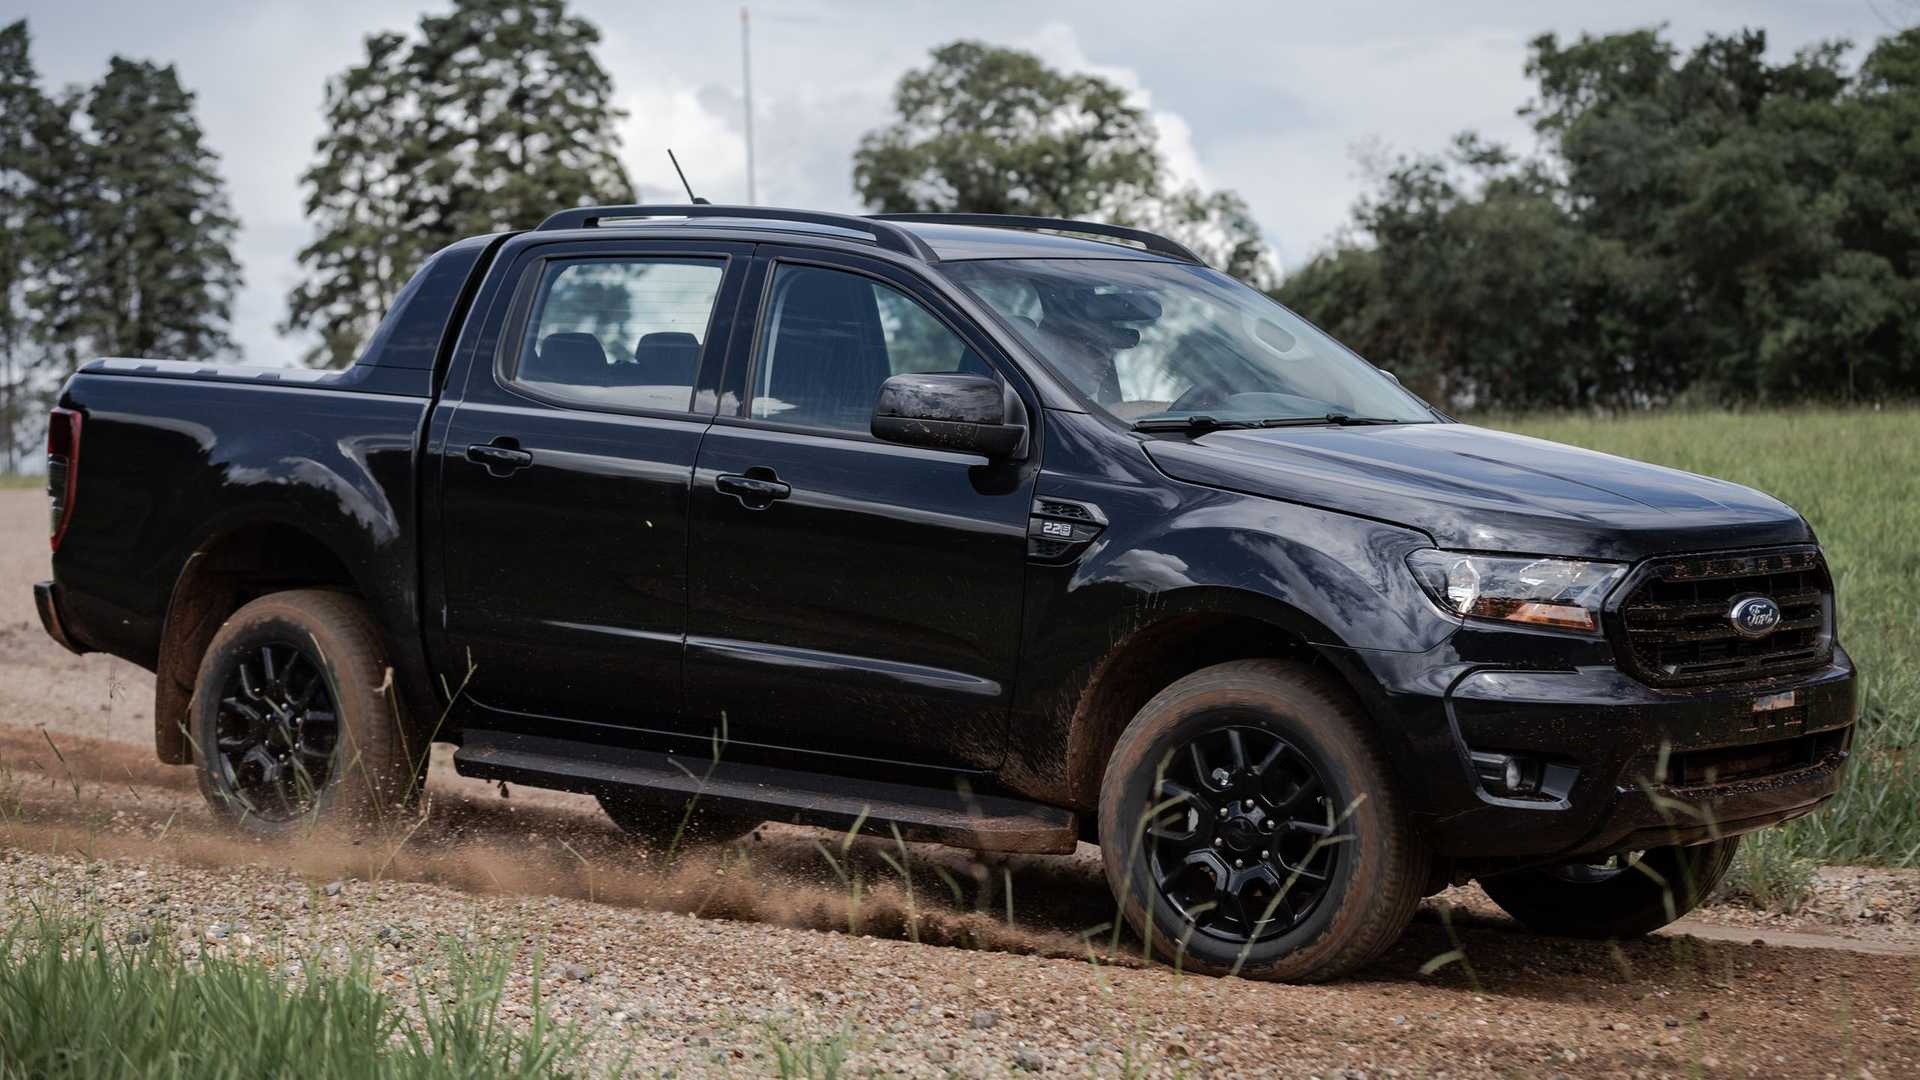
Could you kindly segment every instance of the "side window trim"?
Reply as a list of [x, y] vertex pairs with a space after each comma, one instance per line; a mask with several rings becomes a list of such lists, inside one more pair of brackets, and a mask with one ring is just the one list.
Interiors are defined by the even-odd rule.
[[[491, 366], [494, 384], [504, 393], [562, 410], [683, 420], [711, 420], [713, 402], [702, 403], [699, 392], [701, 375], [710, 365], [723, 361], [730, 347], [728, 340], [716, 340], [715, 327], [724, 327], [723, 336], [729, 339], [738, 328], [737, 313], [728, 310], [731, 297], [745, 276], [743, 268], [752, 263], [752, 252], [695, 248], [643, 249], [622, 245], [602, 251], [571, 247], [551, 254], [528, 253], [520, 266], [506, 318], [506, 329], [499, 337]], [[686, 409], [665, 409], [614, 402], [593, 402], [543, 393], [525, 384], [516, 374], [538, 311], [544, 305], [543, 285], [552, 266], [569, 262], [620, 262], [717, 262], [721, 272], [695, 366]]]
[[[937, 305], [929, 302], [929, 290], [918, 282], [904, 281], [872, 269], [861, 261], [819, 258], [788, 252], [778, 252], [757, 258], [766, 268], [758, 284], [759, 294], [754, 305], [755, 314], [744, 340], [744, 377], [727, 381], [740, 392], [731, 412], [723, 411], [714, 417], [716, 423], [872, 443], [882, 442], [867, 430], [794, 423], [751, 415], [759, 378], [763, 346], [768, 338], [779, 269], [785, 265], [836, 271], [862, 277], [900, 293], [934, 319], [986, 365], [996, 378], [1019, 394], [1021, 383], [1007, 373], [1016, 367], [1001, 354], [991, 337], [977, 330], [971, 333], [959, 326]], [[1023, 410], [1033, 415], [1031, 405]]]

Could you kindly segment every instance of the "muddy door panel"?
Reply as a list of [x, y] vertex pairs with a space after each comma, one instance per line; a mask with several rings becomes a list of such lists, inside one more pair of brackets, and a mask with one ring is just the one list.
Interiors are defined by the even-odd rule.
[[[1000, 758], [1016, 657], [1030, 492], [1025, 484], [1008, 484], [1010, 470], [963, 456], [809, 434], [716, 427], [709, 432], [695, 477], [688, 666], [689, 720], [715, 725], [726, 714], [730, 737], [754, 743], [938, 765], [989, 767]], [[725, 491], [722, 476], [754, 476], [757, 469], [786, 488], [785, 496], [764, 502]]]

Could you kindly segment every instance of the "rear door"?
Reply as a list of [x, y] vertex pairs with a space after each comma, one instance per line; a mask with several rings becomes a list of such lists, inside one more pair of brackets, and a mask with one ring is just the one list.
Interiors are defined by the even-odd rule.
[[607, 240], [532, 246], [516, 262], [517, 282], [491, 355], [475, 357], [440, 446], [443, 670], [451, 679], [472, 664], [467, 696], [505, 726], [548, 731], [557, 719], [613, 728], [670, 728], [681, 718], [683, 637], [686, 629], [689, 486], [700, 442], [714, 407], [714, 393], [695, 394], [703, 364], [722, 364], [752, 246], [720, 243]]
[[1037, 459], [993, 463], [978, 455], [906, 447], [877, 440], [867, 430], [881, 381], [905, 371], [954, 371], [993, 375], [1027, 393], [992, 345], [935, 291], [879, 259], [761, 246], [757, 332], [737, 341], [725, 401], [701, 448], [692, 497], [687, 719], [696, 726], [715, 726], [724, 715], [731, 738], [755, 744], [942, 766], [990, 768], [1002, 753], [1018, 650], [1027, 526]]

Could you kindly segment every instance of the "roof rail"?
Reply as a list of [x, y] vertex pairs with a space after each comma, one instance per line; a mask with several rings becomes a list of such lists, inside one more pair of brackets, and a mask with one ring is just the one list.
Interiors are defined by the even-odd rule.
[[663, 217], [747, 219], [796, 222], [841, 228], [871, 235], [881, 248], [928, 262], [938, 262], [938, 256], [926, 242], [908, 230], [882, 220], [856, 215], [763, 207], [698, 204], [694, 205], [615, 205], [572, 208], [551, 214], [536, 228], [540, 231], [597, 227], [606, 220]]
[[1050, 217], [970, 213], [902, 213], [869, 215], [870, 220], [949, 224], [1079, 233], [1116, 238], [1139, 244], [1149, 251], [1204, 266], [1206, 262], [1187, 247], [1158, 234], [1143, 230], [1102, 223]]

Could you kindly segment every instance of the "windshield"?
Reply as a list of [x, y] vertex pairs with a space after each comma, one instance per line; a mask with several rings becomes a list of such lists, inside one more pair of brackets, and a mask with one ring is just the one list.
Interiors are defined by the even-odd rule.
[[1265, 295], [1208, 268], [1152, 261], [1088, 259], [1050, 260], [1005, 259], [949, 263], [943, 268], [950, 277], [1002, 316], [1033, 352], [1101, 408], [1123, 422], [1160, 421], [1175, 423], [1194, 416], [1225, 422], [1363, 418], [1400, 422], [1432, 422], [1434, 415], [1393, 380]]

